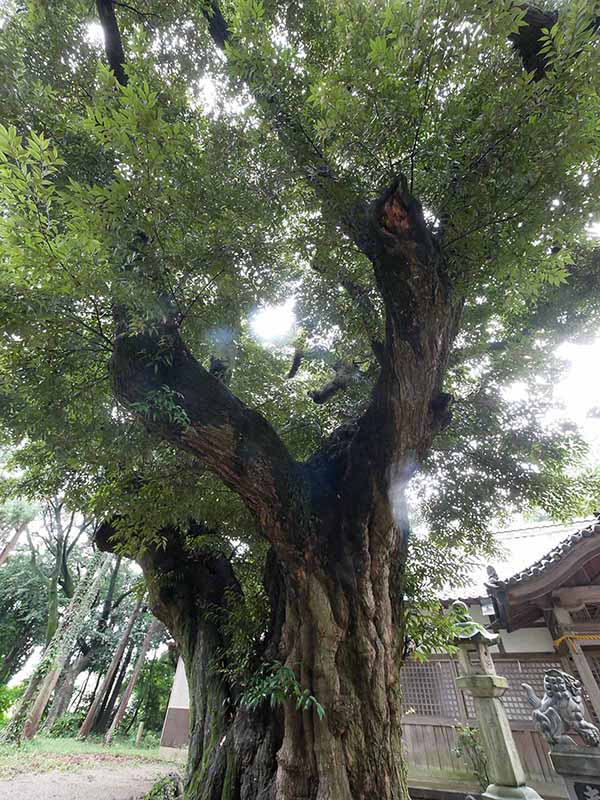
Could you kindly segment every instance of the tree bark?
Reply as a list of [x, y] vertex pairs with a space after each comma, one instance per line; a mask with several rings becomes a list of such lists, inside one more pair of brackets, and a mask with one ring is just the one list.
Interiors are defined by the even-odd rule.
[[[301, 712], [292, 699], [272, 709], [267, 701], [251, 712], [240, 701], [239, 691], [215, 667], [225, 643], [217, 614], [203, 614], [203, 609], [223, 608], [229, 594], [241, 591], [230, 564], [225, 557], [186, 551], [184, 543], [175, 531], [163, 531], [170, 538], [166, 549], [147, 553], [140, 560], [150, 587], [151, 610], [165, 623], [176, 640], [185, 663], [190, 693], [190, 739], [186, 800], [223, 800], [233, 798], [269, 800], [397, 800], [408, 797], [401, 759], [400, 701], [399, 673], [403, 644], [401, 574], [404, 556], [405, 531], [394, 522], [387, 500], [369, 504], [369, 511], [358, 503], [347, 503], [353, 488], [347, 487], [345, 514], [322, 512], [325, 522], [317, 529], [308, 525], [304, 531], [304, 550], [285, 554], [285, 563], [271, 547], [263, 581], [271, 602], [272, 617], [268, 636], [262, 647], [262, 661], [279, 661], [293, 671], [302, 689], [307, 689], [326, 710], [321, 720], [314, 705]], [[99, 532], [99, 546], [109, 546], [109, 525]]]
[[88, 710], [94, 702], [99, 689], [100, 683], [102, 679], [102, 675], [103, 674], [99, 673], [96, 678], [96, 682], [90, 698]]
[[101, 707], [96, 723], [93, 727], [93, 732], [98, 733], [104, 733], [110, 725], [112, 715], [119, 696], [120, 692], [134, 649], [134, 644], [131, 643], [121, 664], [119, 672], [111, 688], [110, 697], [107, 694]]
[[38, 728], [45, 709], [89, 612], [110, 559], [97, 553], [89, 565], [87, 574], [80, 581], [76, 592], [63, 616], [59, 627], [52, 641], [46, 649], [11, 720], [2, 733], [3, 741], [19, 740], [22, 735], [29, 739], [33, 738]]
[[6, 544], [0, 553], [0, 566], [5, 563], [9, 556], [16, 546], [23, 532], [27, 529], [28, 523], [23, 523], [25, 524], [18, 525], [13, 535]]
[[77, 696], [73, 710], [73, 712], [77, 712], [85, 695], [86, 690], [92, 673], [88, 672], [86, 676], [85, 680]]

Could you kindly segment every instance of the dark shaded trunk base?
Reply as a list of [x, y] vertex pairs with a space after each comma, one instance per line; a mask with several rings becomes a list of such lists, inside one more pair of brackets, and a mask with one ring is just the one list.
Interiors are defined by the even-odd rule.
[[363, 583], [364, 594], [350, 591], [323, 574], [286, 575], [286, 582], [270, 588], [278, 622], [274, 626], [267, 660], [278, 659], [293, 671], [302, 689], [308, 689], [326, 711], [321, 720], [314, 704], [300, 711], [293, 700], [272, 709], [267, 701], [254, 713], [236, 704], [227, 686], [213, 673], [214, 655], [220, 641], [218, 632], [203, 626], [186, 626], [197, 634], [182, 649], [188, 676], [191, 701], [191, 733], [186, 800], [407, 800], [408, 795], [401, 754], [399, 672], [400, 658], [398, 639], [391, 625], [389, 590], [380, 592], [369, 580]]
[[[178, 532], [173, 532], [165, 549], [145, 553], [140, 561], [146, 575], [154, 614], [165, 623], [177, 641], [186, 667], [190, 696], [190, 741], [185, 800], [408, 800], [401, 748], [399, 675], [403, 640], [401, 593], [398, 584], [402, 566], [402, 539], [389, 516], [387, 505], [370, 506], [362, 516], [364, 523], [327, 536], [329, 543], [311, 541], [312, 530], [305, 535], [306, 552], [285, 554], [285, 562], [272, 547], [267, 561], [263, 583], [270, 600], [272, 617], [268, 635], [262, 645], [263, 662], [278, 661], [292, 671], [299, 685], [318, 701], [326, 713], [321, 720], [314, 703], [300, 711], [292, 699], [272, 708], [267, 698], [253, 713], [243, 707], [239, 693], [215, 667], [220, 664], [227, 643], [219, 608], [227, 615], [227, 599], [242, 592], [227, 558], [205, 552], [189, 552]], [[320, 551], [319, 562], [309, 548], [316, 545]], [[351, 518], [360, 519], [363, 508], [357, 508]]]

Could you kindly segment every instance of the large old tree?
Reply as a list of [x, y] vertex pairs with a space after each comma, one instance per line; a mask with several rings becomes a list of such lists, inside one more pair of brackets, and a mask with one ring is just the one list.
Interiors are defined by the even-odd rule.
[[[528, 499], [547, 508], [567, 508], [574, 490], [569, 442], [541, 418], [554, 375], [551, 352], [566, 335], [584, 333], [598, 318], [600, 268], [584, 232], [598, 206], [598, 21], [589, 2], [572, 0], [546, 12], [519, 4], [390, 0], [244, 0], [124, 3], [96, 0], [105, 50], [98, 50], [88, 4], [74, 0], [7, 11], [0, 52], [2, 117], [13, 126], [0, 131], [3, 283], [2, 422], [8, 440], [17, 444], [23, 487], [66, 485], [71, 498], [105, 516], [97, 543], [137, 558], [146, 574], [155, 612], [166, 623], [183, 652], [191, 690], [192, 720], [188, 797], [335, 800], [407, 797], [401, 751], [399, 670], [405, 649], [409, 483], [423, 465], [430, 477], [420, 492], [420, 508], [438, 547], [431, 569], [460, 544], [473, 549], [497, 505]], [[290, 295], [296, 300], [297, 335], [291, 346], [262, 347], [252, 336], [252, 316], [259, 305], [282, 303]], [[520, 380], [529, 394], [517, 403], [499, 390]], [[248, 633], [235, 627], [240, 618], [260, 620]]]

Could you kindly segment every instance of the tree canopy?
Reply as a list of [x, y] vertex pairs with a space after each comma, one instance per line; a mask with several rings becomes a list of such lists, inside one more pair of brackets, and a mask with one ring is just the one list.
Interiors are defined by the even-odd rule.
[[[574, 431], [541, 422], [558, 368], [552, 351], [560, 340], [589, 334], [598, 318], [597, 257], [585, 239], [584, 226], [597, 210], [597, 100], [594, 74], [596, 53], [587, 4], [573, 4], [545, 40], [547, 72], [542, 82], [525, 69], [509, 39], [522, 30], [524, 11], [509, 4], [485, 12], [460, 3], [440, 17], [434, 3], [346, 3], [332, 6], [241, 3], [231, 7], [226, 61], [212, 47], [201, 4], [117, 9], [130, 81], [116, 93], [86, 5], [74, 2], [49, 10], [37, 5], [7, 13], [2, 35], [3, 181], [3, 419], [6, 438], [17, 445], [22, 491], [66, 488], [101, 513], [122, 510], [133, 487], [157, 502], [142, 503], [148, 529], [188, 516], [208, 496], [200, 515], [221, 525], [236, 518], [236, 534], [249, 533], [252, 523], [207, 475], [198, 481], [192, 458], [168, 450], [112, 400], [109, 370], [114, 302], [126, 303], [137, 331], [173, 310], [186, 343], [200, 360], [226, 362], [232, 392], [267, 416], [295, 458], [308, 458], [341, 423], [351, 424], [366, 408], [377, 376], [384, 327], [381, 300], [368, 261], [339, 226], [340, 210], [379, 192], [403, 170], [447, 256], [455, 293], [462, 295], [462, 324], [443, 388], [454, 396], [453, 421], [436, 443], [425, 469], [435, 476], [425, 510], [429, 526], [479, 536], [500, 508], [530, 502], [560, 513], [581, 502], [581, 484], [564, 483], [581, 446]], [[293, 295], [297, 326], [292, 337], [266, 345], [252, 337], [252, 313]], [[135, 410], [150, 420], [179, 413], [176, 393], [159, 384]], [[503, 398], [501, 388], [518, 380], [527, 383], [528, 400], [519, 404]], [[310, 398], [329, 386], [345, 368], [351, 379], [320, 406]], [[293, 349], [301, 361], [295, 377], [288, 379]]]
[[[221, 652], [228, 633], [214, 608], [229, 609], [259, 580], [272, 618], [252, 634], [263, 657], [280, 656], [326, 707], [346, 709], [298, 728], [289, 705], [266, 739], [278, 752], [277, 797], [285, 797], [298, 765], [315, 756], [310, 786], [337, 786], [335, 798], [398, 797], [396, 682], [391, 664], [401, 661], [404, 598], [415, 582], [444, 580], [456, 552], [490, 549], [489, 522], [508, 509], [530, 504], [558, 516], [587, 509], [598, 484], [581, 459], [582, 443], [575, 428], [546, 418], [560, 365], [554, 352], [561, 341], [590, 335], [600, 316], [599, 255], [585, 233], [599, 206], [598, 15], [585, 0], [567, 0], [548, 10], [508, 1], [490, 4], [352, 0], [243, 0], [121, 3], [71, 1], [7, 6], [0, 35], [0, 236], [2, 337], [0, 341], [0, 424], [22, 495], [65, 492], [72, 505], [106, 520], [100, 544], [137, 557], [154, 587], [154, 607], [181, 640], [189, 676], [201, 674], [198, 661]], [[257, 310], [294, 301], [295, 327], [289, 337], [263, 341], [252, 326]], [[197, 726], [235, 694], [227, 682], [197, 677]], [[422, 541], [416, 540], [405, 572], [410, 512], [420, 517], [439, 556], [424, 566]], [[224, 756], [204, 741], [216, 761], [209, 783], [225, 780]], [[189, 796], [214, 797], [196, 775]], [[375, 687], [367, 698], [358, 682], [361, 668]], [[240, 768], [241, 733], [227, 756]], [[216, 712], [225, 736], [234, 716]], [[525, 386], [524, 400], [514, 400], [510, 386]], [[197, 625], [198, 605], [211, 612]], [[362, 708], [362, 728], [349, 710]], [[370, 740], [388, 749], [376, 756]]]

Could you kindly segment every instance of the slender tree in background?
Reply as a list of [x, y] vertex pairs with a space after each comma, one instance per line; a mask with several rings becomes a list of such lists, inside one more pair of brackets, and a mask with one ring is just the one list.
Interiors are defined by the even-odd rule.
[[135, 642], [131, 640], [120, 662], [118, 671], [114, 676], [111, 684], [108, 690], [105, 694], [92, 728], [92, 732], [97, 733], [101, 733], [106, 732], [111, 722], [115, 708], [121, 692], [121, 689], [135, 649]]
[[134, 690], [134, 700], [132, 706], [128, 711], [124, 723], [124, 731], [127, 735], [134, 727], [138, 723], [143, 725], [143, 729], [160, 733], [162, 729], [175, 674], [177, 661], [172, 658], [172, 652], [168, 651], [160, 654], [155, 653], [151, 661], [147, 661], [142, 669], [140, 678]]
[[[554, 348], [561, 338], [578, 335], [599, 317], [599, 258], [586, 241], [585, 228], [598, 209], [598, 21], [587, 2], [568, 0], [557, 13], [504, 2], [482, 7], [458, 1], [442, 11], [436, 1], [264, 2], [145, 3], [143, 10], [96, 0], [109, 69], [98, 67], [86, 5], [75, 0], [53, 8], [32, 4], [28, 15], [14, 13], [3, 27], [1, 109], [9, 127], [1, 131], [3, 294], [6, 328], [0, 368], [9, 377], [2, 404], [3, 435], [18, 446], [13, 462], [26, 468], [22, 484], [58, 485], [107, 519], [97, 534], [99, 546], [135, 557], [144, 569], [154, 612], [176, 637], [187, 668], [191, 697], [189, 798], [234, 797], [321, 800], [407, 797], [401, 751], [399, 671], [406, 643], [405, 594], [419, 564], [408, 565], [410, 480], [422, 466], [432, 479], [418, 500], [438, 554], [485, 548], [488, 517], [502, 505], [526, 501], [555, 513], [574, 509], [589, 485], [575, 477], [574, 433], [543, 423], [545, 396], [555, 374]], [[281, 302], [294, 293], [299, 332], [288, 348], [262, 348], [251, 334], [257, 305]], [[527, 403], [511, 403], [500, 391], [520, 379], [532, 390]]]
[[73, 595], [75, 588], [72, 572], [74, 567], [71, 556], [81, 538], [92, 526], [92, 519], [77, 519], [77, 511], [66, 509], [63, 499], [58, 497], [52, 497], [44, 500], [42, 504], [42, 516], [43, 524], [37, 533], [37, 538], [41, 540], [46, 552], [52, 556], [53, 564], [47, 575], [37, 566], [37, 548], [30, 535], [29, 540], [33, 563], [40, 571], [40, 575], [46, 580], [48, 589], [48, 600], [46, 646], [51, 641], [58, 628], [61, 593], [69, 600]]
[[110, 692], [114, 679], [119, 668], [129, 641], [133, 627], [140, 612], [143, 602], [143, 598], [139, 598], [132, 612], [128, 622], [122, 634], [110, 664], [99, 689], [95, 695], [94, 699], [82, 724], [78, 734], [78, 738], [85, 739], [91, 731], [93, 727], [101, 708], [102, 703]]
[[95, 665], [100, 649], [107, 644], [105, 633], [106, 629], [109, 624], [115, 625], [114, 613], [124, 598], [123, 594], [119, 597], [115, 597], [121, 564], [121, 559], [117, 557], [114, 564], [103, 599], [100, 615], [92, 629], [77, 637], [76, 645], [55, 689], [52, 704], [44, 721], [44, 728], [50, 731], [57, 719], [67, 711], [75, 688], [75, 684], [79, 675]]
[[110, 744], [123, 719], [133, 692], [137, 683], [147, 655], [148, 650], [150, 646], [157, 627], [157, 621], [153, 621], [149, 626], [143, 641], [132, 673], [116, 713], [108, 730], [104, 738], [104, 744]]
[[47, 586], [33, 567], [28, 553], [16, 551], [2, 568], [2, 575], [0, 579], [0, 615], [2, 622], [0, 629], [0, 684], [6, 684], [24, 665], [36, 646], [44, 645], [47, 617]]
[[27, 530], [27, 523], [18, 523], [13, 530], [12, 536], [6, 541], [0, 554], [0, 566], [5, 562], [10, 554], [14, 549], [16, 547], [21, 536]]
[[37, 731], [43, 714], [68, 658], [74, 643], [86, 623], [90, 609], [95, 599], [101, 580], [112, 558], [98, 551], [90, 562], [86, 576], [81, 580], [53, 638], [45, 650], [29, 681], [28, 686], [8, 724], [2, 733], [2, 740], [7, 741], [20, 740], [22, 736], [32, 738]]
[[0, 509], [0, 539], [2, 543], [0, 545], [0, 566], [5, 563], [9, 556], [16, 547], [21, 537], [26, 531], [36, 512], [34, 508], [26, 504], [13, 502], [9, 502], [4, 504]]
[[69, 705], [75, 689], [75, 684], [78, 676], [88, 668], [91, 660], [91, 654], [82, 654], [71, 660], [71, 663], [66, 664], [60, 677], [56, 685], [49, 710], [44, 720], [43, 729], [50, 732], [55, 722], [68, 711]]
[[90, 561], [90, 574], [80, 582], [79, 592], [75, 594], [69, 608], [61, 622], [61, 631], [57, 630], [54, 639], [50, 642], [42, 659], [42, 664], [46, 663], [47, 670], [23, 728], [23, 735], [28, 739], [33, 738], [37, 732], [43, 715], [69, 656], [70, 651], [85, 622], [95, 598], [102, 578], [108, 564], [107, 559]]

